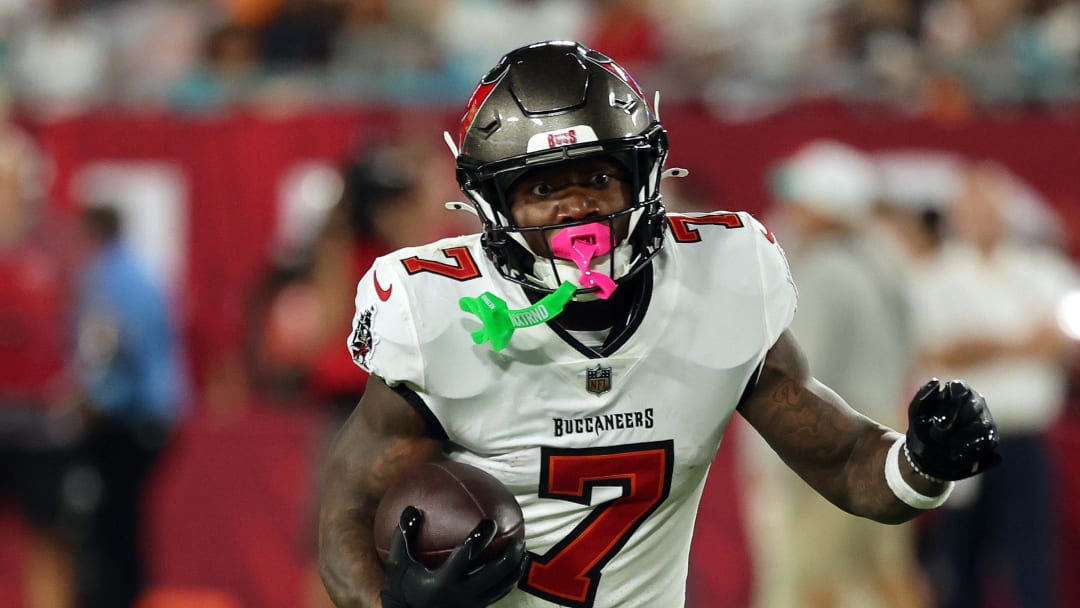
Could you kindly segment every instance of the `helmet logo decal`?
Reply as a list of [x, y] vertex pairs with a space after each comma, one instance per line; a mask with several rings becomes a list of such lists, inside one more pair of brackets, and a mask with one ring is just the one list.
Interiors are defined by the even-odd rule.
[[595, 132], [589, 125], [579, 125], [565, 129], [538, 133], [530, 137], [527, 143], [527, 153], [580, 143], [599, 141]]
[[564, 133], [556, 133], [548, 135], [548, 147], [550, 148], [562, 145], [571, 145], [577, 143], [576, 132], [574, 129], [569, 129]]

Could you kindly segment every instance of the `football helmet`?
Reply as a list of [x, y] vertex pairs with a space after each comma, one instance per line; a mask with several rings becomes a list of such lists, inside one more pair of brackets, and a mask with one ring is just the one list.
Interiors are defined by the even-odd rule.
[[[597, 267], [619, 284], [640, 271], [661, 248], [666, 224], [659, 186], [668, 149], [668, 137], [633, 77], [606, 55], [571, 41], [546, 41], [518, 48], [505, 55], [481, 80], [467, 106], [460, 125], [456, 149], [457, 177], [460, 187], [475, 208], [483, 225], [482, 245], [503, 277], [542, 292], [552, 292], [565, 280], [577, 280], [579, 271], [569, 261], [557, 258], [549, 251], [532, 251], [523, 234], [535, 230], [549, 231], [592, 222], [606, 222], [611, 230], [610, 253], [596, 260]], [[510, 211], [509, 194], [514, 183], [528, 171], [591, 156], [611, 157], [627, 170], [633, 199], [626, 210], [560, 224], [528, 227], [517, 226]], [[580, 288], [578, 294], [594, 292], [597, 288]], [[619, 235], [615, 220], [624, 217], [617, 225], [626, 227]]]

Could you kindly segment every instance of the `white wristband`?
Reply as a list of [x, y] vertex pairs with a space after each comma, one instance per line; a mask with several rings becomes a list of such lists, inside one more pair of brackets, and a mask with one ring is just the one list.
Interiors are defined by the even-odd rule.
[[946, 482], [944, 491], [939, 496], [927, 496], [916, 491], [902, 476], [899, 463], [899, 453], [906, 441], [906, 437], [899, 437], [889, 449], [885, 463], [885, 478], [890, 489], [897, 498], [912, 508], [924, 510], [936, 508], [945, 502], [955, 486], [954, 482]]

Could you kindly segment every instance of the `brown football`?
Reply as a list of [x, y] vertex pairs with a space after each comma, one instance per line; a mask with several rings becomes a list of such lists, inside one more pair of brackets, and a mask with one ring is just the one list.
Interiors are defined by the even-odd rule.
[[513, 494], [492, 475], [476, 467], [453, 461], [438, 461], [423, 464], [405, 474], [389, 488], [378, 506], [374, 523], [375, 545], [380, 559], [385, 562], [389, 553], [390, 542], [403, 510], [410, 504], [424, 513], [415, 547], [410, 547], [412, 557], [429, 568], [439, 567], [455, 548], [461, 544], [480, 521], [488, 517], [497, 524], [497, 535], [479, 558], [483, 560], [497, 555], [511, 540], [524, 538], [523, 514]]

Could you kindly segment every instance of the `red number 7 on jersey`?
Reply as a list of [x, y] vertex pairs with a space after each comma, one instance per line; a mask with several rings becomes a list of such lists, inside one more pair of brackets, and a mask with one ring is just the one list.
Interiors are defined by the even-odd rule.
[[524, 590], [562, 605], [585, 608], [592, 607], [603, 568], [625, 544], [641, 524], [669, 494], [673, 462], [673, 440], [586, 449], [541, 449], [540, 496], [589, 505], [594, 487], [611, 486], [622, 488], [622, 496], [599, 505], [567, 536], [542, 556], [530, 552], [528, 568], [519, 585]]

